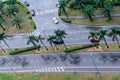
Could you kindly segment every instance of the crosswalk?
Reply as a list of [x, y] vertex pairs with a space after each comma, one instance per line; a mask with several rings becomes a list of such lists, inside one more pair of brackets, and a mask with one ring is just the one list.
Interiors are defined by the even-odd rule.
[[40, 10], [36, 12], [36, 15], [49, 14], [47, 13], [57, 12], [58, 9], [57, 8], [55, 9], [44, 10]]
[[36, 72], [64, 72], [64, 68], [62, 67], [54, 67], [52, 68], [48, 68], [36, 69]]

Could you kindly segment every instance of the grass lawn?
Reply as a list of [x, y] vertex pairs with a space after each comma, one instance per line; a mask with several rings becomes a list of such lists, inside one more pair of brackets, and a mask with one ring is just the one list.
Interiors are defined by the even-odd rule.
[[71, 19], [71, 23], [74, 24], [80, 24], [84, 25], [97, 26], [104, 26], [108, 25], [106, 26], [116, 25], [120, 25], [120, 17], [113, 17], [111, 21], [107, 21], [107, 18], [94, 18], [94, 21], [91, 22], [89, 19]]
[[[112, 25], [120, 25], [120, 17], [113, 17], [111, 21], [107, 21], [107, 17], [103, 18], [92, 18], [95, 20], [92, 22], [88, 19], [90, 18], [82, 19], [70, 19], [72, 24], [80, 24], [94, 26], [102, 26], [109, 25], [107, 26]], [[68, 13], [68, 16], [84, 16], [84, 13], [80, 10], [76, 10], [68, 8], [66, 8], [66, 12]], [[113, 15], [115, 13], [116, 14], [120, 13], [120, 4], [119, 6], [115, 6], [114, 9], [115, 12], [112, 12]], [[95, 12], [95, 15], [101, 15], [102, 13], [101, 9], [96, 9], [98, 10], [95, 10], [94, 14]], [[63, 13], [62, 16], [64, 15]]]
[[[20, 74], [18, 74], [20, 78], [21, 76], [21, 80], [99, 80], [99, 78], [95, 75], [97, 74], [83, 73], [77, 73], [75, 77], [73, 74], [74, 73], [33, 73], [35, 74], [29, 73], [19, 73]], [[5, 73], [7, 74], [3, 73], [0, 73], [0, 80], [18, 80], [17, 76], [15, 74]], [[120, 80], [120, 78], [119, 74], [101, 74], [102, 76], [102, 80]]]
[[5, 21], [3, 24], [3, 27], [7, 30], [3, 31], [0, 27], [0, 32], [5, 32], [7, 34], [17, 33], [24, 32], [28, 32], [33, 30], [33, 28], [31, 24], [29, 23], [33, 20], [29, 18], [32, 16], [29, 14], [27, 14], [26, 8], [20, 5], [21, 4], [16, 4], [17, 7], [19, 11], [18, 12], [17, 14], [16, 12], [16, 16], [20, 17], [23, 21], [20, 25], [21, 25], [22, 29], [18, 30], [20, 29], [16, 28], [17, 27], [12, 25], [12, 21], [14, 17], [12, 16], [11, 18], [7, 16], [6, 17], [7, 13], [2, 14], [3, 17]]

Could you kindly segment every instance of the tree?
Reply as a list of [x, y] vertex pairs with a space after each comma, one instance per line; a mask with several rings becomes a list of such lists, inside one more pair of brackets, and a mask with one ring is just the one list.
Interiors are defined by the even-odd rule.
[[3, 15], [4, 12], [3, 11], [4, 7], [3, 9], [4, 4], [1, 0], [0, 3], [0, 11]]
[[19, 29], [21, 29], [20, 22], [21, 24], [23, 20], [19, 17], [15, 16], [12, 22], [13, 25], [17, 25], [15, 26]]
[[5, 29], [2, 24], [4, 23], [2, 22], [4, 22], [2, 18], [0, 18], [0, 27], [3, 28], [1, 29], [5, 31]]
[[97, 32], [93, 31], [92, 31], [89, 33], [88, 40], [89, 38], [92, 43], [96, 44], [97, 49], [98, 48], [99, 38], [98, 40]]
[[119, 31], [120, 33], [120, 28], [111, 28], [108, 34], [109, 37], [112, 37], [112, 41], [114, 41], [115, 42], [116, 40], [119, 48], [120, 46], [118, 39], [118, 36], [120, 36], [119, 33], [120, 35]]
[[4, 33], [0, 33], [0, 40], [1, 40], [6, 44], [8, 48], [10, 48], [6, 41], [4, 40], [7, 39], [7, 37], [10, 37]]
[[65, 0], [58, 0], [59, 3], [55, 5], [59, 8], [59, 12], [60, 11], [59, 15], [61, 15], [62, 11], [67, 17], [67, 14], [65, 8]]
[[6, 9], [7, 13], [7, 17], [8, 16], [12, 17], [10, 16], [16, 16], [14, 15], [18, 12], [18, 8], [14, 5], [9, 5], [9, 7], [8, 5]]
[[32, 43], [36, 48], [37, 45], [35, 44], [39, 42], [38, 41], [37, 37], [36, 37], [33, 35], [30, 36], [26, 39], [28, 39], [27, 44], [28, 44]]
[[113, 5], [110, 3], [106, 3], [106, 4], [102, 10], [102, 13], [106, 16], [108, 17], [108, 21], [112, 19], [111, 14], [111, 12], [114, 12]]
[[63, 30], [58, 29], [54, 31], [57, 41], [63, 42], [65, 49], [67, 49], [67, 48], [64, 42], [63, 38], [66, 38], [67, 33]]
[[13, 5], [18, 1], [16, 0], [8, 0], [5, 2], [9, 5]]
[[94, 16], [94, 13], [93, 6], [89, 5], [84, 5], [83, 9], [82, 10], [83, 13], [88, 17], [89, 17], [90, 21], [94, 21], [93, 20], [92, 16]]
[[53, 43], [55, 42], [54, 41], [56, 38], [57, 37], [53, 35], [49, 35], [47, 39], [47, 40], [50, 44], [53, 49], [54, 49], [53, 44], [54, 44], [56, 49], [57, 51], [58, 49], [57, 47], [56, 44]]
[[99, 40], [102, 41], [100, 40], [104, 40], [104, 41], [106, 45], [108, 49], [109, 47], [105, 38], [106, 35], [107, 37], [107, 30], [102, 30], [102, 29], [98, 31], [97, 35], [99, 36]]
[[47, 51], [48, 49], [43, 42], [43, 41], [45, 38], [40, 35], [37, 37], [38, 41], [40, 41], [41, 45], [42, 43], [43, 45], [46, 49]]
[[102, 8], [104, 8], [104, 1], [106, 0], [97, 0], [96, 2], [96, 6], [98, 6]]

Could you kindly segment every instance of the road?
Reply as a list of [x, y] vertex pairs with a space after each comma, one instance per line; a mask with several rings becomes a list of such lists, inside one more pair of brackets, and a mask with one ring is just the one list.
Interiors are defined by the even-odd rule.
[[[56, 3], [57, 5], [57, 0], [37, 0], [37, 3], [36, 0], [26, 0], [30, 3], [29, 10], [34, 9], [36, 14], [36, 16], [32, 18], [34, 19], [32, 20], [34, 20], [37, 27], [37, 29], [32, 32], [27, 33], [13, 34], [11, 35], [14, 37], [8, 37], [10, 38], [6, 39], [7, 42], [11, 48], [18, 48], [30, 46], [33, 44], [28, 45], [26, 44], [27, 42], [27, 37], [30, 35], [36, 35], [40, 34], [47, 39], [48, 35], [52, 35], [54, 30], [57, 29], [65, 30], [67, 34], [68, 34], [64, 40], [66, 44], [85, 44], [90, 43], [88, 39], [89, 31], [91, 31], [101, 29], [108, 29], [112, 26], [91, 26], [81, 25], [69, 24], [61, 21], [58, 16], [57, 14], [57, 10]], [[53, 16], [57, 17], [58, 21], [59, 19], [59, 24], [54, 24], [53, 19], [52, 21]], [[4, 44], [5, 43], [1, 41], [1, 45], [3, 48], [7, 48], [8, 47]], [[110, 43], [113, 41], [111, 39], [107, 37], [107, 42]], [[46, 40], [43, 42], [47, 45], [49, 45], [49, 44]], [[20, 0], [20, 1], [24, 2], [21, 0]], [[102, 41], [101, 43], [103, 43]]]
[[73, 53], [65, 54], [64, 53], [48, 54], [35, 54], [23, 55], [5, 56], [1, 56], [0, 59], [0, 72], [14, 72], [12, 71], [21, 72], [75, 72], [73, 71], [80, 72], [97, 72], [97, 71], [101, 72], [105, 72], [120, 73], [120, 52], [82, 52], [77, 54]]

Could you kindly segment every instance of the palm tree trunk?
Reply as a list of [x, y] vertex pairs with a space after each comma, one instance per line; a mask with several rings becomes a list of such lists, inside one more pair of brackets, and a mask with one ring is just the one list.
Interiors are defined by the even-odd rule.
[[7, 46], [10, 50], [10, 47], [4, 39], [3, 40], [3, 41]]
[[92, 20], [93, 22], [93, 19], [91, 15], [89, 14], [87, 14], [91, 22]]
[[0, 46], [1, 50], [5, 53], [6, 51], [1, 47], [3, 46]]
[[106, 37], [103, 38], [107, 47], [108, 49], [109, 47], [105, 38]]
[[47, 51], [48, 49], [45, 44], [41, 41], [41, 45], [42, 43], [43, 45], [46, 49]]
[[108, 12], [107, 10], [108, 20], [111, 20], [112, 18], [109, 10]]
[[67, 47], [64, 42], [62, 38], [62, 41], [64, 45], [65, 49], [67, 49]]
[[118, 46], [119, 49], [120, 47], [119, 42], [117, 37], [116, 35], [116, 39]]
[[50, 43], [50, 44], [52, 48], [53, 50], [54, 48], [51, 42]]
[[2, 25], [1, 23], [0, 25], [3, 31], [4, 30], [5, 32], [5, 29]]
[[55, 43], [54, 45], [57, 51], [59, 49], [56, 45]]
[[20, 24], [17, 24], [19, 29], [21, 29], [21, 28]]

